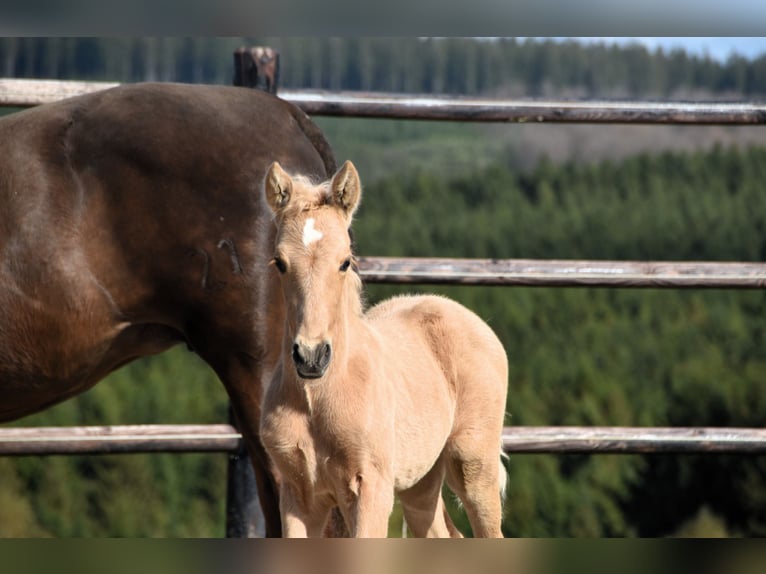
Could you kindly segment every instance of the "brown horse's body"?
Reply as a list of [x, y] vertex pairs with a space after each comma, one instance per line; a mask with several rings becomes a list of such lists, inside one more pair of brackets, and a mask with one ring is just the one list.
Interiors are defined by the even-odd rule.
[[8, 116], [0, 120], [0, 422], [38, 411], [90, 388], [111, 371], [132, 360], [184, 341], [216, 371], [227, 389], [256, 468], [268, 534], [280, 534], [272, 484], [258, 435], [263, 378], [275, 361], [282, 330], [282, 300], [270, 298], [268, 264], [273, 252], [273, 228], [259, 189], [268, 165], [276, 160], [315, 177], [327, 177], [335, 169], [332, 154], [318, 129], [296, 108], [265, 93], [239, 88], [161, 84], [139, 84], [73, 98]]
[[361, 191], [354, 167], [347, 163], [328, 185], [317, 186], [289, 176], [276, 164], [267, 175], [264, 191], [275, 214], [278, 227], [274, 265], [279, 269], [286, 306], [286, 323], [282, 360], [263, 400], [262, 439], [280, 474], [280, 499], [284, 532], [289, 536], [320, 536], [332, 507], [338, 505], [353, 536], [385, 536], [395, 491], [400, 497], [408, 525], [416, 536], [459, 536], [445, 512], [440, 490], [445, 479], [464, 504], [475, 536], [501, 536], [501, 494], [505, 473], [500, 463], [500, 447], [507, 388], [507, 360], [503, 346], [487, 324], [467, 308], [438, 296], [399, 297], [384, 302], [364, 313], [361, 306], [359, 276], [351, 270], [353, 257], [347, 231]]

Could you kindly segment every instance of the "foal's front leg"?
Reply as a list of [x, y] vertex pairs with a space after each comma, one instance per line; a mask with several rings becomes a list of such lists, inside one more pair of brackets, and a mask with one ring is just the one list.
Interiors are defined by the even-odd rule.
[[309, 504], [296, 494], [294, 489], [288, 485], [283, 485], [280, 491], [280, 513], [282, 522], [283, 538], [293, 538], [322, 537], [330, 512], [330, 506], [315, 503]]
[[393, 481], [374, 471], [366, 473], [357, 473], [349, 482], [349, 490], [346, 495], [347, 505], [346, 514], [351, 536], [358, 538], [387, 538], [389, 517], [393, 508], [394, 498]]

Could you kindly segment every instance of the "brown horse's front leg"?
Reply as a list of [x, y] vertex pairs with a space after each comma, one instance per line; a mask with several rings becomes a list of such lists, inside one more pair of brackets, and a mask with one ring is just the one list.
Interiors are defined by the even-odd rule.
[[280, 517], [279, 488], [271, 471], [268, 456], [257, 436], [252, 439], [246, 441], [247, 448], [254, 471], [259, 501], [264, 519], [266, 537], [282, 537], [282, 525]]
[[260, 422], [261, 412], [259, 384], [253, 384], [252, 381], [260, 381], [260, 370], [256, 367], [237, 371], [229, 365], [225, 372], [229, 376], [221, 378], [228, 392], [236, 425], [241, 433], [253, 467], [260, 504], [264, 519], [267, 537], [282, 537], [282, 528], [279, 511], [279, 488], [271, 470], [271, 462], [260, 439]]

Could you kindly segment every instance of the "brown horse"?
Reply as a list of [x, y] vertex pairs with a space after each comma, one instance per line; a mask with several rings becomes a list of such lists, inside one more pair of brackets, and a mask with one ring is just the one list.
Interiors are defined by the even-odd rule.
[[0, 421], [8, 421], [42, 409], [84, 391], [123, 364], [184, 341], [214, 369], [226, 387], [255, 468], [268, 536], [281, 534], [275, 488], [258, 435], [263, 380], [276, 363], [283, 324], [281, 298], [272, 299], [269, 282], [276, 279], [268, 265], [273, 253], [273, 224], [259, 188], [267, 168], [274, 160], [317, 177], [328, 177], [335, 169], [332, 153], [318, 128], [296, 107], [262, 92], [242, 88], [162, 84], [137, 84], [64, 100], [0, 119]]
[[475, 536], [500, 537], [502, 487], [506, 474], [499, 457], [507, 387], [507, 360], [503, 346], [487, 324], [458, 303], [436, 295], [392, 298], [364, 313], [361, 298], [361, 282], [354, 268], [348, 230], [362, 191], [355, 167], [347, 161], [331, 180], [315, 186], [305, 177], [291, 177], [275, 162], [265, 177], [264, 194], [275, 215], [278, 229], [273, 263], [280, 273], [287, 314], [281, 361], [264, 398], [261, 437], [280, 474], [280, 508], [286, 536], [320, 536], [333, 506], [338, 505], [352, 535], [385, 537], [395, 492], [399, 495], [408, 525], [416, 536], [459, 536], [445, 512], [440, 490], [445, 479], [464, 504]]

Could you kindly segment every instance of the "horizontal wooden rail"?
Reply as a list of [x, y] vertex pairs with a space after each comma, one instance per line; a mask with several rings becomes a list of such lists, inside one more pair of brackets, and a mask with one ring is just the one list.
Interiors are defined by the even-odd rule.
[[302, 90], [282, 90], [279, 96], [297, 105], [310, 115], [475, 122], [552, 123], [730, 124], [766, 124], [766, 103], [713, 103], [628, 101], [582, 101], [525, 99], [517, 100], [483, 99], [460, 97], [443, 97], [354, 92], [326, 92]]
[[[311, 115], [379, 118], [489, 122], [617, 123], [708, 124], [749, 125], [766, 124], [766, 103], [729, 102], [725, 103], [612, 101], [520, 100], [430, 96], [359, 92], [330, 92], [307, 90], [281, 90], [280, 97], [295, 104]], [[0, 106], [25, 107], [52, 102], [63, 98], [113, 87], [120, 84], [107, 82], [83, 82], [52, 80], [0, 79]]]
[[11, 107], [27, 107], [45, 104], [69, 97], [99, 91], [120, 85], [119, 83], [105, 82], [94, 82], [51, 80], [36, 80], [4, 78], [0, 80], [0, 106]]
[[533, 453], [660, 453], [672, 454], [691, 453], [766, 454], [766, 429], [742, 428], [660, 427], [505, 427], [503, 433], [503, 447], [506, 452]]
[[[502, 440], [504, 450], [513, 453], [629, 453], [766, 453], [766, 430], [745, 428], [669, 428], [647, 427], [566, 427], [518, 426], [504, 428]], [[237, 452], [242, 436], [229, 424], [214, 425], [155, 425], [68, 427], [0, 428], [0, 455], [20, 456], [30, 455], [115, 454], [161, 452]]]
[[0, 455], [101, 454], [167, 452], [206, 452], [237, 451], [241, 437], [240, 433], [229, 424], [212, 425], [137, 425], [113, 426], [59, 427], [0, 428]]
[[358, 260], [360, 273], [365, 281], [372, 283], [422, 284], [560, 286], [646, 287], [659, 288], [766, 288], [766, 263], [588, 261], [580, 260], [477, 259], [362, 257]]

